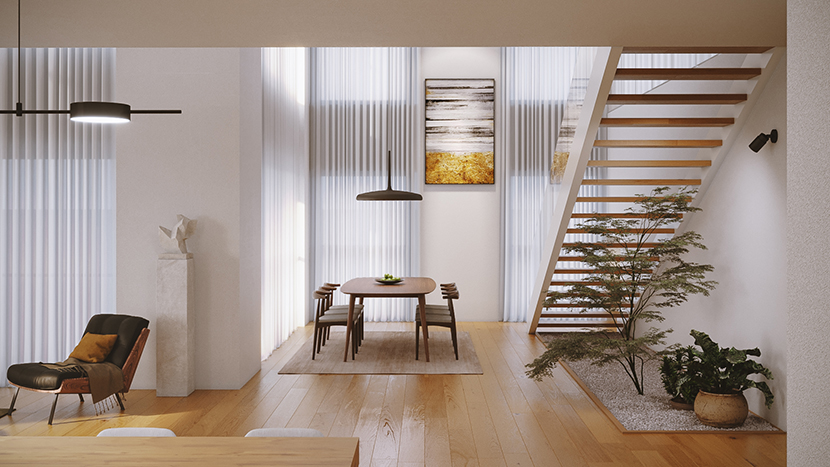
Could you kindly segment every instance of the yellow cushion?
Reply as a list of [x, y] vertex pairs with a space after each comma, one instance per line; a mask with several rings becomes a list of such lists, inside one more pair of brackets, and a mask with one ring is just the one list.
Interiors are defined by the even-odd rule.
[[80, 342], [75, 348], [69, 357], [78, 359], [85, 362], [94, 363], [103, 362], [111, 351], [117, 339], [118, 335], [106, 335], [86, 333]]

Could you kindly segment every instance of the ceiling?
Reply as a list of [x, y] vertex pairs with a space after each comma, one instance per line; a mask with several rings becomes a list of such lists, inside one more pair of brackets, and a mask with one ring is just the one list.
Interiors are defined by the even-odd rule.
[[[648, 45], [749, 45], [786, 46], [786, 0], [382, 0], [22, 0], [22, 47], [247, 47], [278, 46], [437, 46]], [[17, 0], [0, 0], [0, 47], [17, 47]]]

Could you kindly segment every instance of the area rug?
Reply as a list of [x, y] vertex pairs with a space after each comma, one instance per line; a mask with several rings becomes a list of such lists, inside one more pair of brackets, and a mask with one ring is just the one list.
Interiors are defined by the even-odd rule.
[[[669, 403], [670, 397], [663, 388], [659, 369], [660, 361], [654, 360], [644, 364], [644, 395], [639, 395], [622, 367], [615, 363], [599, 366], [593, 365], [588, 361], [565, 362], [564, 368], [576, 378], [579, 384], [592, 393], [594, 400], [602, 404], [626, 431], [758, 431], [782, 432], [764, 419], [752, 413], [741, 427], [727, 429], [711, 427], [700, 423], [692, 410], [678, 410], [671, 407]], [[544, 343], [556, 337], [555, 333], [536, 334]]]
[[459, 360], [455, 359], [450, 332], [443, 331], [430, 331], [430, 362], [426, 363], [421, 340], [420, 359], [415, 361], [415, 339], [414, 332], [365, 332], [364, 341], [354, 359], [343, 362], [345, 332], [332, 332], [331, 338], [312, 361], [312, 338], [308, 339], [278, 373], [283, 374], [484, 374], [468, 332], [458, 332]]

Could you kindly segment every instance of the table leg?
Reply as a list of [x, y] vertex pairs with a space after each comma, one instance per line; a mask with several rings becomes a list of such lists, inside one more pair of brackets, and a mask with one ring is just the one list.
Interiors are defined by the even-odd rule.
[[424, 350], [426, 362], [429, 362], [428, 331], [428, 326], [426, 325], [425, 300], [425, 295], [419, 295], [418, 299], [419, 305], [419, 312], [423, 331], [424, 345]]
[[349, 348], [349, 343], [350, 337], [352, 333], [353, 327], [353, 317], [355, 302], [355, 295], [350, 294], [349, 303], [348, 316], [346, 328], [345, 345], [344, 362], [348, 362]]

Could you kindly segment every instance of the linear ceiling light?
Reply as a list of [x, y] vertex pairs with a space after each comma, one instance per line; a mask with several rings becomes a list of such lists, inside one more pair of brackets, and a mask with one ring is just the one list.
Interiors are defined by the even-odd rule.
[[420, 194], [411, 192], [393, 190], [391, 184], [391, 149], [388, 153], [388, 184], [386, 190], [382, 190], [369, 192], [358, 194], [356, 198], [357, 200], [378, 201], [419, 201], [423, 199]]
[[18, 0], [18, 42], [17, 46], [18, 58], [18, 97], [15, 109], [11, 110], [0, 110], [0, 114], [13, 114], [20, 117], [26, 114], [69, 114], [71, 120], [76, 122], [99, 123], [109, 124], [114, 123], [126, 123], [131, 121], [131, 114], [181, 114], [182, 110], [134, 110], [127, 104], [113, 102], [95, 101], [72, 102], [69, 110], [24, 110], [21, 97], [22, 72], [21, 59], [22, 54], [21, 43], [21, 0]]

